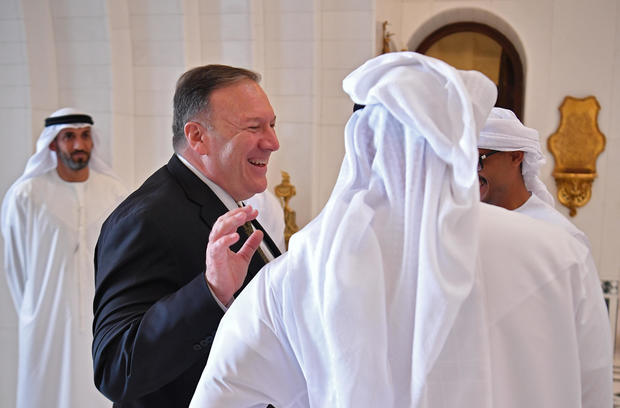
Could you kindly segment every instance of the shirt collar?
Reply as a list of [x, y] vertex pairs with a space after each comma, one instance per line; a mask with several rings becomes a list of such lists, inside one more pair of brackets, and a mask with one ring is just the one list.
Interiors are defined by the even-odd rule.
[[207, 177], [186, 160], [182, 155], [175, 153], [179, 160], [193, 173], [209, 187], [216, 195], [220, 200], [227, 208], [228, 210], [232, 210], [239, 207], [239, 205], [227, 192], [214, 182]]

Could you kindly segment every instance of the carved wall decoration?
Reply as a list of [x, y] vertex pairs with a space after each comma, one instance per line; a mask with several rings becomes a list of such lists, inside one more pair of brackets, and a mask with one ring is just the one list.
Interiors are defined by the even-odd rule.
[[286, 247], [288, 248], [288, 243], [291, 236], [300, 229], [299, 228], [296, 223], [296, 212], [289, 207], [289, 202], [292, 197], [296, 195], [296, 191], [295, 186], [290, 183], [290, 176], [286, 171], [281, 171], [282, 179], [281, 183], [274, 188], [275, 194], [279, 199], [284, 211], [285, 229], [284, 235]]
[[[387, 31], [387, 26], [390, 25], [387, 20], [382, 22], [382, 45], [381, 54], [385, 54], [391, 52], [398, 51], [398, 47], [394, 43], [392, 38], [395, 34]], [[400, 49], [400, 51], [410, 51], [405, 47]]]
[[390, 41], [391, 43], [391, 38], [394, 34], [395, 33], [388, 32], [387, 29], [387, 25], [389, 25], [388, 21], [387, 20], [382, 23], [382, 40], [383, 38], [382, 46], [382, 50], [381, 54], [383, 54], [391, 52], [391, 48]]
[[600, 106], [594, 96], [587, 97], [582, 99], [566, 96], [559, 109], [561, 113], [560, 124], [557, 131], [548, 138], [548, 147], [555, 159], [555, 166], [552, 174], [556, 181], [557, 189], [557, 196], [561, 204], [570, 209], [570, 216], [576, 216], [577, 208], [583, 206], [590, 200], [592, 184], [597, 175], [596, 168], [596, 160], [605, 147], [606, 137], [599, 131], [597, 119]]

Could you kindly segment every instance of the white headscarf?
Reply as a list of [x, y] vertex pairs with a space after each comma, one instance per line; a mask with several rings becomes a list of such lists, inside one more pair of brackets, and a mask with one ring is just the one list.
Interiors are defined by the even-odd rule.
[[[478, 134], [495, 100], [496, 89], [492, 82], [478, 72], [459, 72], [441, 61], [412, 52], [386, 54], [368, 61], [344, 80], [343, 87], [355, 103], [367, 106], [353, 114], [345, 129], [346, 154], [333, 192], [322, 212], [303, 230], [292, 236], [286, 261], [290, 273], [282, 288], [282, 293], [295, 293], [295, 299], [283, 298], [283, 324], [290, 328], [289, 335], [295, 336], [295, 327], [310, 327], [301, 336], [290, 341], [301, 360], [311, 395], [333, 406], [425, 406], [428, 374], [432, 369], [464, 300], [469, 295], [475, 278], [479, 195], [476, 144]], [[486, 320], [480, 315], [475, 321], [484, 326]], [[266, 268], [278, 267], [278, 261]]]
[[534, 129], [524, 126], [512, 111], [494, 106], [480, 135], [478, 143], [478, 148], [502, 151], [525, 151], [522, 167], [522, 172], [526, 188], [548, 204], [554, 207], [554, 199], [538, 176], [539, 171], [546, 161], [539, 140], [539, 133]]
[[[89, 123], [71, 123], [54, 125], [44, 127], [36, 144], [36, 151], [29, 159], [27, 163], [23, 174], [14, 182], [5, 195], [2, 205], [2, 214], [1, 216], [2, 226], [7, 225], [7, 208], [7, 200], [11, 199], [15, 187], [27, 179], [41, 175], [57, 167], [57, 154], [49, 148], [50, 143], [53, 141], [60, 131], [66, 128], [79, 128], [91, 126], [91, 136], [93, 140], [93, 146], [90, 157], [89, 164], [89, 168], [112, 177], [117, 178], [113, 171], [97, 153], [97, 148], [100, 144], [100, 140], [98, 134], [93, 125]], [[71, 107], [67, 107], [56, 111], [50, 115], [50, 119], [69, 115], [88, 115]]]

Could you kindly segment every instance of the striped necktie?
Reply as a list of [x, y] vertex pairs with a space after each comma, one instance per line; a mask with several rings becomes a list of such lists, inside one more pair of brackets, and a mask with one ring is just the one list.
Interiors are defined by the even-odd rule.
[[[250, 221], [249, 221], [242, 225], [242, 227], [248, 238], [254, 231], [254, 229]], [[259, 246], [256, 251], [262, 259], [265, 264], [269, 263], [269, 259], [265, 254], [259, 244]]]
[[[251, 236], [254, 231], [251, 221], [248, 221], [242, 225], [243, 230], [247, 236], [248, 239]], [[259, 243], [259, 246], [256, 251], [259, 255], [265, 264], [269, 263], [270, 259], [267, 257], [262, 249]], [[238, 207], [245, 207], [245, 203], [241, 202], [237, 202]]]

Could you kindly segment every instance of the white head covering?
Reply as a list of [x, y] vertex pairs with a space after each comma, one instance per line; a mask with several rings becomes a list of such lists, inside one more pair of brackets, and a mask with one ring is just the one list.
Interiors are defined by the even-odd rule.
[[548, 204], [554, 207], [554, 199], [538, 176], [539, 171], [546, 161], [539, 140], [539, 133], [534, 129], [524, 126], [512, 111], [494, 106], [480, 135], [478, 143], [478, 148], [502, 151], [525, 151], [522, 168], [522, 172], [526, 188]]
[[[13, 184], [6, 193], [2, 206], [2, 214], [1, 218], [3, 226], [8, 224], [5, 218], [7, 215], [7, 200], [11, 199], [15, 187], [27, 179], [41, 175], [57, 167], [57, 154], [49, 148], [50, 144], [58, 134], [62, 130], [66, 128], [79, 128], [91, 126], [91, 136], [93, 140], [93, 148], [90, 155], [89, 168], [112, 177], [117, 178], [113, 171], [97, 153], [97, 148], [100, 144], [100, 140], [97, 132], [91, 123], [67, 123], [54, 125], [44, 127], [36, 144], [36, 151], [29, 159], [26, 165], [24, 172]], [[88, 115], [73, 108], [68, 107], [55, 111], [49, 118], [57, 118], [70, 115]]]
[[[317, 406], [425, 406], [428, 374], [432, 369], [464, 300], [471, 291], [476, 272], [477, 230], [479, 190], [476, 170], [477, 156], [476, 146], [477, 136], [495, 100], [496, 89], [492, 82], [478, 72], [459, 72], [441, 61], [411, 52], [385, 54], [368, 61], [344, 80], [343, 87], [355, 103], [367, 105], [352, 115], [345, 129], [346, 154], [333, 193], [320, 215], [290, 239], [288, 257], [267, 265], [266, 270], [286, 265], [290, 272], [281, 292], [295, 294], [282, 297], [283, 321], [305, 376], [312, 401]], [[308, 327], [296, 338], [297, 327]], [[474, 321], [485, 324], [485, 319], [479, 316]]]

